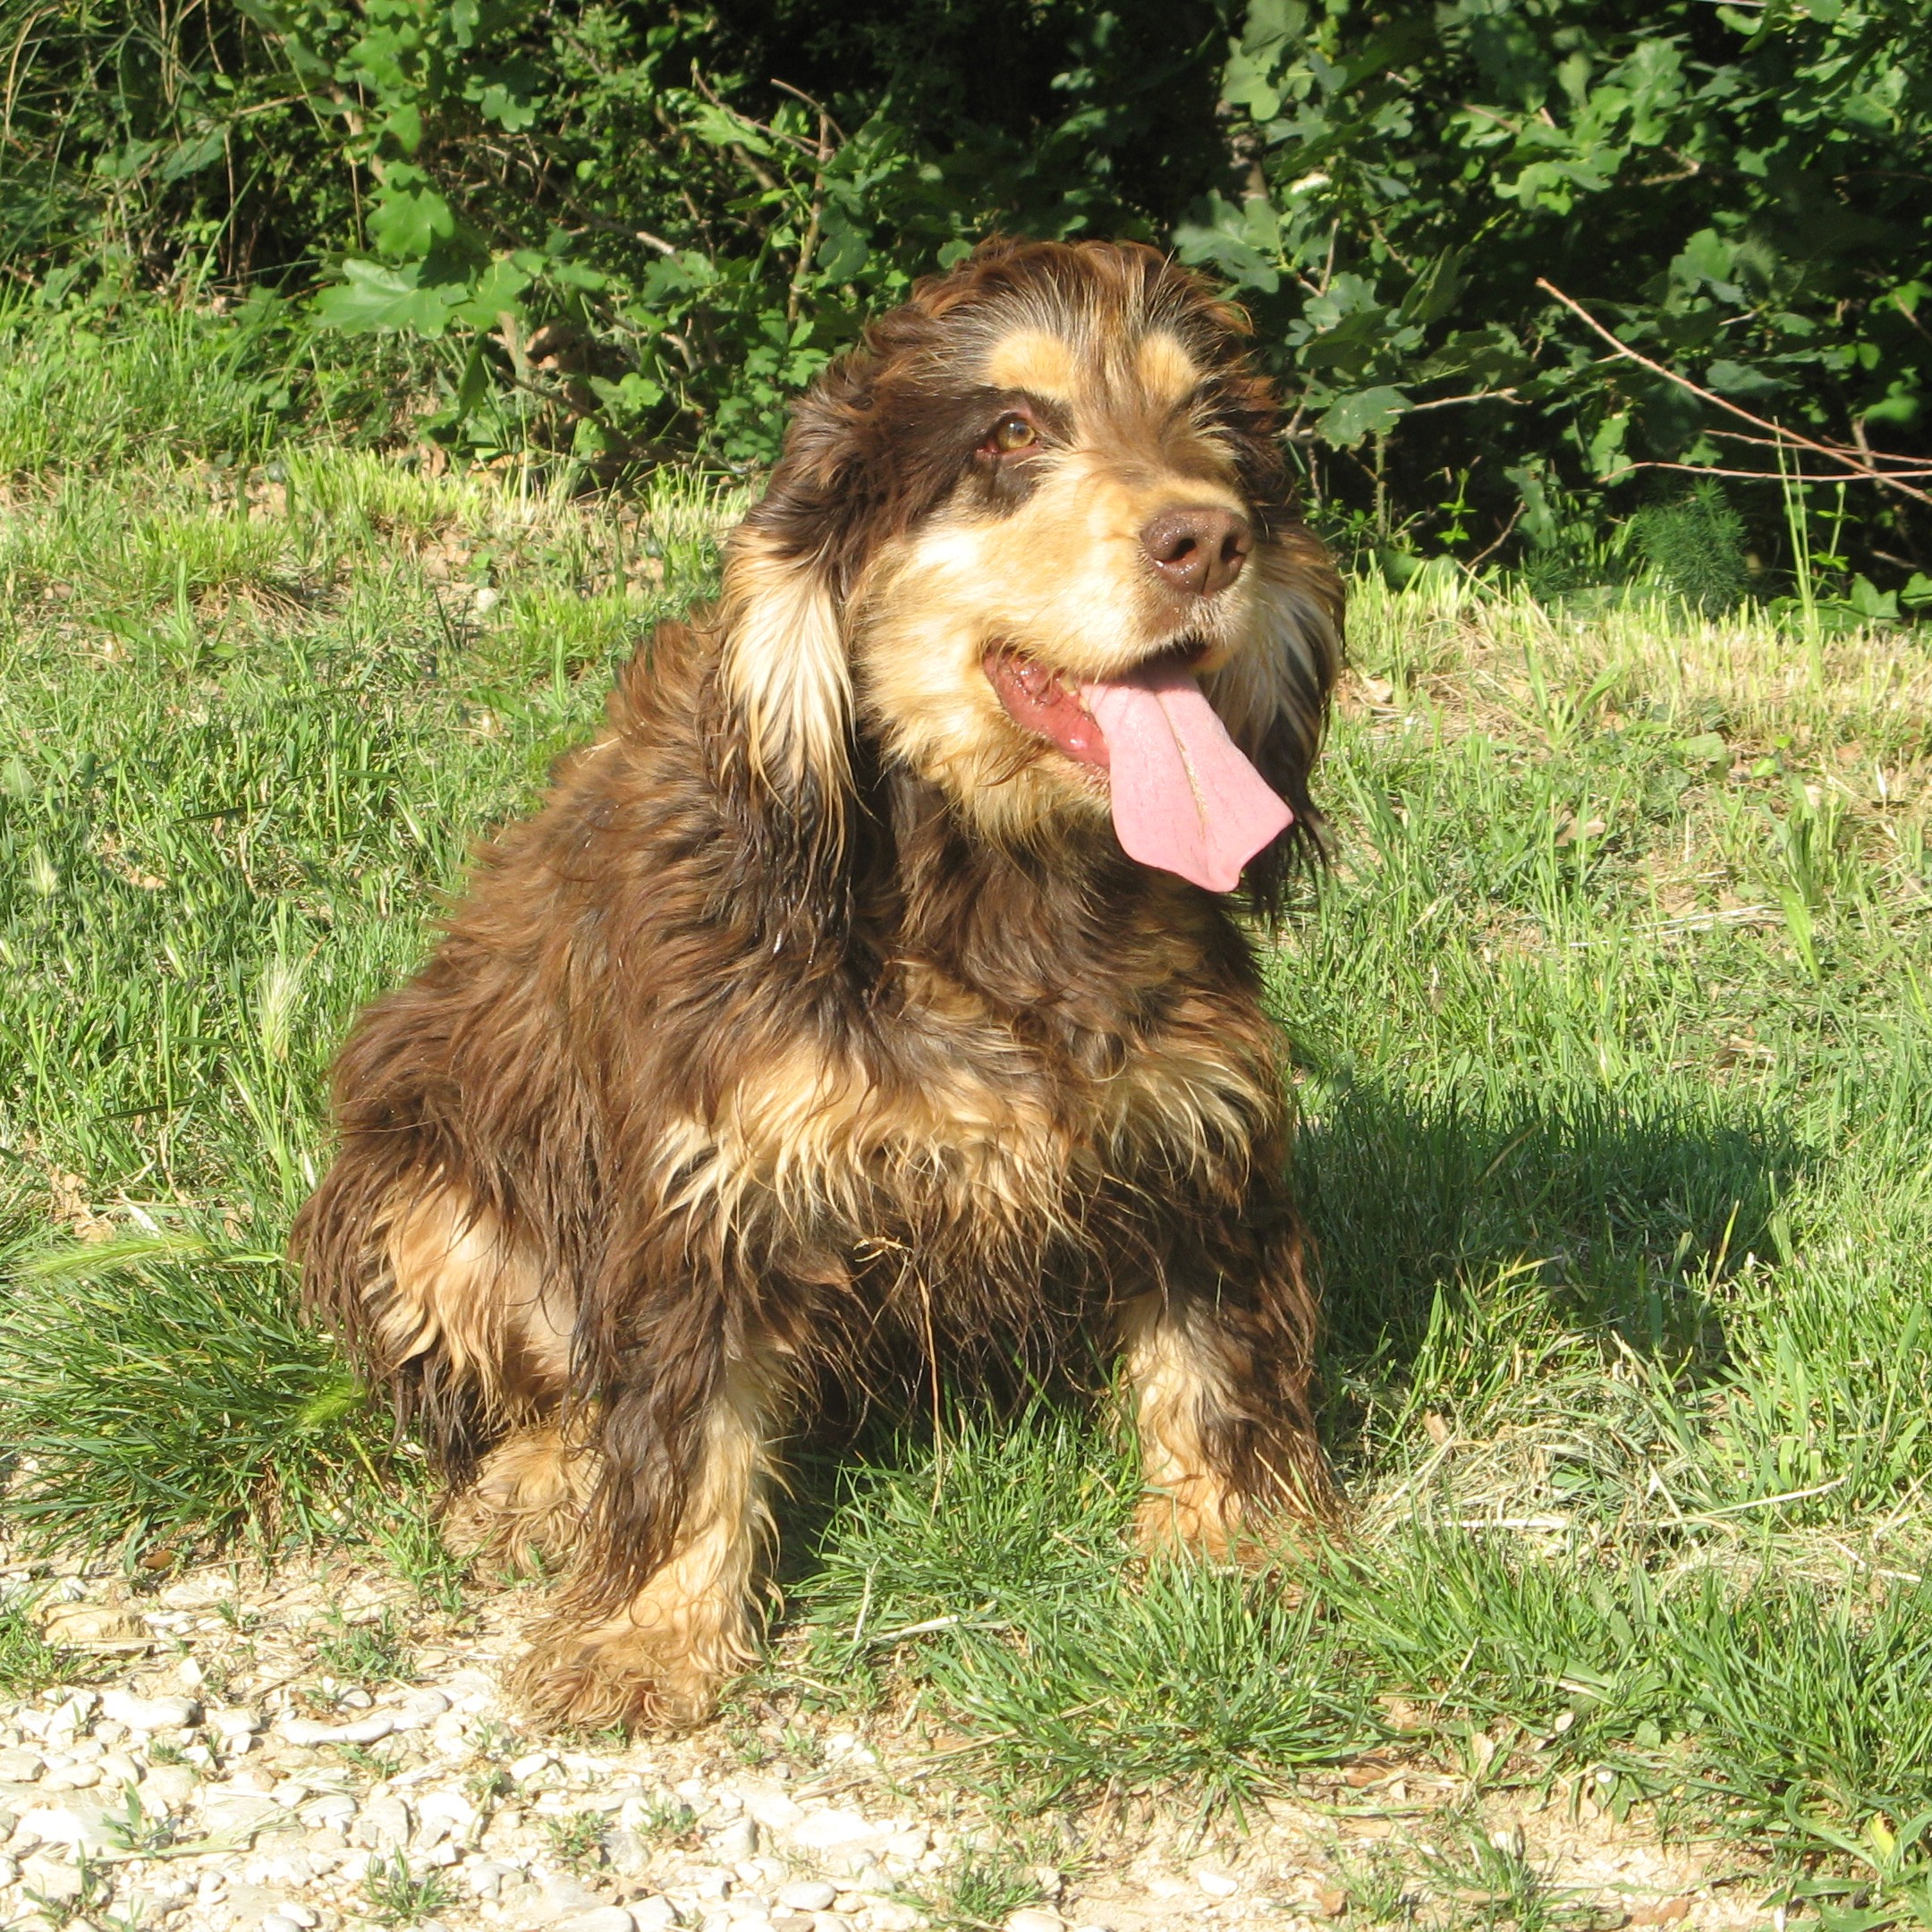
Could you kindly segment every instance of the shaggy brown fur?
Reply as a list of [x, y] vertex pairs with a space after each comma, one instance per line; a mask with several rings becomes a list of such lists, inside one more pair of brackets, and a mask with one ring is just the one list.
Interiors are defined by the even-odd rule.
[[[1225, 900], [1124, 857], [1108, 824], [1106, 784], [1003, 709], [982, 659], [996, 646], [1091, 680], [1183, 648], [1235, 739], [1309, 826], [1307, 783], [1340, 649], [1340, 584], [1289, 504], [1271, 398], [1241, 360], [1238, 318], [1150, 250], [995, 242], [877, 324], [801, 402], [767, 495], [729, 540], [720, 604], [660, 631], [621, 675], [602, 738], [563, 765], [546, 806], [481, 855], [468, 899], [420, 975], [363, 1014], [335, 1076], [340, 1154], [296, 1229], [309, 1301], [394, 1389], [459, 1485], [458, 1516], [472, 1541], [567, 1557], [572, 1568], [521, 1672], [529, 1699], [556, 1720], [689, 1722], [749, 1657], [773, 1446], [829, 1377], [852, 1384], [895, 1343], [953, 1360], [987, 1338], [1099, 1329], [1121, 1349], [1146, 1460], [1145, 1535], [1229, 1548], [1270, 1513], [1320, 1511], [1328, 1491], [1309, 1407], [1315, 1309], [1285, 1184], [1284, 1064], [1249, 945]], [[1149, 564], [1145, 531], [1174, 505], [1216, 508], [1252, 533], [1233, 581], [1189, 586]], [[1285, 839], [1250, 866], [1247, 893], [1265, 908], [1279, 888]]]

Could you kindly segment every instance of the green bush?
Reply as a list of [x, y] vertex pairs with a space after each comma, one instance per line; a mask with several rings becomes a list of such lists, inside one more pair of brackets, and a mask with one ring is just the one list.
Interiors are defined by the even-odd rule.
[[[795, 0], [733, 0], [697, 11], [595, 0], [221, 0], [165, 16], [129, 0], [57, 11], [0, 0], [10, 46], [0, 253], [20, 274], [114, 258], [146, 274], [317, 290], [313, 316], [333, 330], [410, 333], [446, 345], [431, 435], [477, 453], [539, 443], [602, 467], [693, 446], [738, 466], [770, 458], [788, 400], [878, 309], [994, 225], [1046, 235], [1142, 235], [1214, 274], [1253, 311], [1261, 356], [1289, 381], [1308, 488], [1335, 527], [1394, 549], [1560, 552], [1643, 490], [1656, 466], [1776, 473], [1750, 428], [1682, 385], [1615, 355], [1542, 284], [1562, 289], [1646, 356], [1719, 397], [1831, 443], [1923, 451], [1932, 196], [1919, 159], [1932, 125], [1932, 74], [1919, 8], [1907, 0], [1727, 7], [1699, 0], [1461, 0], [1432, 9], [1367, 10], [1341, 0], [1085, 7], [1069, 0], [867, 0], [831, 12]], [[1894, 564], [1923, 556], [1923, 515], [1909, 497], [1873, 491], [1862, 541]], [[1775, 484], [1740, 496], [1763, 545], [1781, 540]]]
[[1677, 500], [1648, 506], [1631, 519], [1630, 534], [1655, 581], [1699, 612], [1710, 613], [1735, 606], [1746, 594], [1749, 579], [1744, 546], [1744, 525], [1715, 482], [1706, 480]]

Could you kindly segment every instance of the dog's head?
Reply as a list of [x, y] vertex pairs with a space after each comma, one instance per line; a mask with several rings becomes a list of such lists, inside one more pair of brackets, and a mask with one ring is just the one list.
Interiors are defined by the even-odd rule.
[[730, 542], [723, 607], [724, 688], [742, 717], [752, 763], [775, 793], [810, 793], [822, 809], [847, 786], [852, 733], [942, 790], [968, 825], [985, 837], [1042, 846], [1104, 835], [1109, 818], [1131, 853], [1225, 889], [1257, 843], [1267, 847], [1249, 878], [1266, 895], [1278, 874], [1286, 823], [1312, 824], [1307, 782], [1339, 655], [1341, 588], [1326, 555], [1292, 512], [1270, 394], [1243, 363], [1241, 319], [1181, 268], [1142, 246], [992, 242], [868, 330], [864, 346], [830, 369], [800, 405], [767, 496]]

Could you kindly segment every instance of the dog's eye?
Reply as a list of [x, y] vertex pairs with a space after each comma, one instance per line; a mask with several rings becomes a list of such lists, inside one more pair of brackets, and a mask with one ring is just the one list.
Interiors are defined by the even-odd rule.
[[991, 453], [1001, 454], [1013, 453], [1036, 447], [1039, 441], [1039, 434], [1035, 425], [1023, 416], [1010, 412], [996, 422], [983, 446]]

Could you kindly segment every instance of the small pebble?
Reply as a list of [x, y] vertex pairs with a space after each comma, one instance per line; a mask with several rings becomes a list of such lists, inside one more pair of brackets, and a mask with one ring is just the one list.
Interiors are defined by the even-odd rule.
[[750, 1818], [740, 1818], [716, 1834], [712, 1842], [716, 1856], [734, 1864], [751, 1858], [758, 1850], [758, 1827]]
[[132, 1731], [150, 1733], [191, 1728], [199, 1724], [202, 1707], [197, 1699], [187, 1697], [143, 1698], [118, 1690], [110, 1690], [102, 1696], [102, 1710], [106, 1716]]
[[569, 1913], [553, 1921], [554, 1932], [636, 1932], [631, 1913], [623, 1907], [613, 1904], [598, 1906]]
[[817, 1911], [831, 1910], [836, 1896], [836, 1888], [827, 1881], [812, 1879], [801, 1879], [790, 1882], [778, 1888], [775, 1901], [782, 1906], [802, 1911]]

